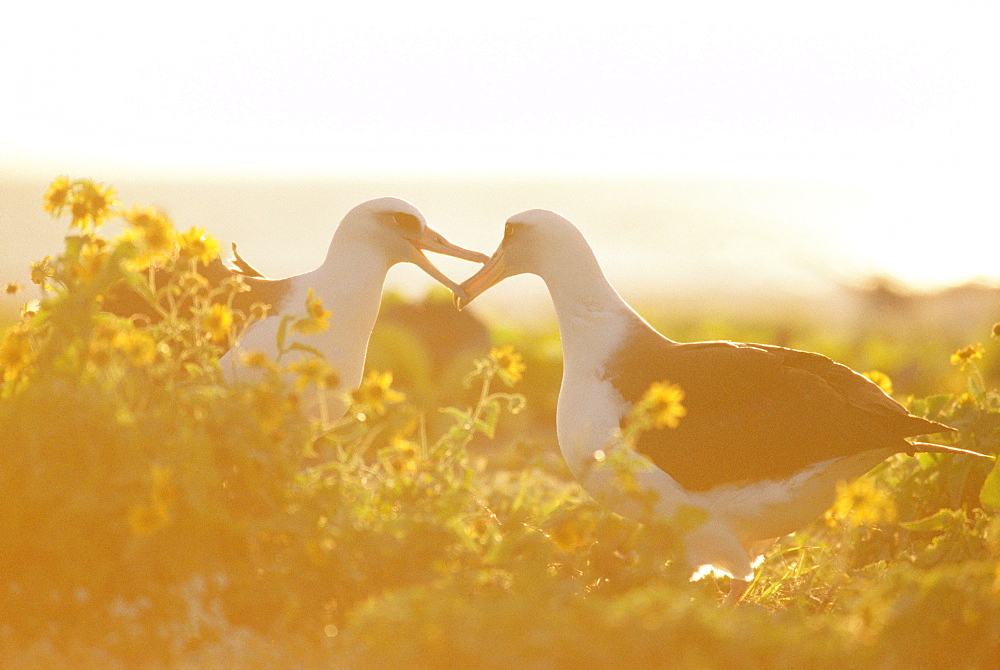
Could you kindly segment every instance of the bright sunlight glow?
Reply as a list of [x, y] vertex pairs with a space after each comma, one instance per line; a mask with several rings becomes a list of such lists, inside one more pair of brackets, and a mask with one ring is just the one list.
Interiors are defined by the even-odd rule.
[[[254, 176], [277, 179], [371, 175], [575, 177], [822, 180], [861, 194], [829, 211], [809, 210], [799, 222], [809, 236], [821, 235], [854, 270], [892, 273], [921, 286], [998, 274], [988, 249], [1000, 248], [1000, 212], [994, 192], [1000, 170], [1000, 96], [996, 96], [996, 64], [1000, 62], [1000, 4], [993, 2], [933, 3], [621, 3], [592, 10], [574, 3], [407, 3], [379, 0], [363, 3], [306, 2], [262, 7], [229, 1], [160, 3], [92, 2], [55, 10], [43, 3], [21, 3], [6, 12], [0, 68], [0, 168], [7, 176], [74, 174], [109, 180], [144, 176]], [[0, 234], [13, 236], [15, 223], [0, 211]], [[519, 209], [548, 205], [543, 199], [518, 203]], [[732, 200], [729, 215], [738, 221], [742, 203]], [[497, 223], [514, 211], [496, 211]]]

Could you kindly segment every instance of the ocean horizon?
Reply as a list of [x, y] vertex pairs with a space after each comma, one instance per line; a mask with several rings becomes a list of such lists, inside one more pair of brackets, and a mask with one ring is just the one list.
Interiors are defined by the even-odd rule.
[[[754, 300], [810, 300], [829, 296], [874, 276], [885, 276], [917, 290], [933, 290], [970, 281], [996, 282], [1000, 269], [991, 277], [973, 268], [925, 276], [904, 271], [914, 246], [867, 250], [859, 235], [882, 241], [893, 237], [891, 220], [883, 222], [886, 230], [875, 230], [864, 216], [871, 216], [871, 194], [849, 183], [836, 181], [703, 178], [638, 179], [491, 177], [249, 178], [169, 178], [103, 179], [113, 186], [124, 204], [149, 204], [165, 209], [180, 230], [200, 226], [221, 240], [226, 252], [235, 241], [242, 257], [269, 276], [280, 277], [308, 271], [322, 262], [336, 224], [351, 207], [370, 198], [391, 195], [411, 201], [424, 213], [430, 225], [457, 244], [490, 254], [497, 247], [507, 217], [525, 209], [544, 208], [560, 212], [583, 230], [611, 282], [627, 300], [638, 304], [655, 300], [696, 300], [706, 296]], [[0, 187], [0, 281], [27, 284], [29, 262], [60, 251], [66, 227], [43, 212], [40, 204], [50, 178], [38, 176], [3, 177]], [[547, 314], [544, 286], [536, 277], [516, 277], [489, 292], [476, 302], [481, 311], [509, 316]], [[393, 267], [385, 288], [412, 297], [424, 294], [435, 282], [413, 266]], [[449, 276], [459, 281], [476, 270], [475, 264], [434, 255], [432, 259]], [[917, 250], [923, 259], [948, 252], [942, 242], [928, 239]], [[908, 222], [900, 220], [895, 235], [907, 235]]]

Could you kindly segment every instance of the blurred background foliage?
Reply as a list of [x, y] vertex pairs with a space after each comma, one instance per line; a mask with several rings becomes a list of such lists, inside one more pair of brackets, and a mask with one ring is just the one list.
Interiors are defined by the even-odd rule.
[[[720, 607], [728, 585], [723, 577], [691, 582], [677, 561], [682, 534], [665, 523], [640, 525], [607, 512], [587, 497], [569, 476], [556, 446], [553, 420], [562, 366], [556, 329], [529, 331], [512, 324], [485, 324], [472, 313], [454, 311], [449, 294], [435, 290], [416, 302], [387, 294], [370, 346], [367, 384], [392, 384], [379, 411], [353, 411], [335, 426], [318, 426], [299, 415], [297, 398], [311, 389], [287, 381], [274, 366], [258, 385], [232, 389], [220, 383], [218, 357], [254, 314], [238, 309], [239, 282], [219, 289], [197, 278], [211, 275], [218, 249], [202, 231], [181, 233], [120, 206], [107, 186], [67, 182], [62, 213], [72, 219], [65, 251], [33, 268], [42, 298], [4, 319], [0, 365], [0, 667], [442, 667], [609, 668], [993, 667], [1000, 654], [1000, 479], [986, 460], [927, 454], [894, 457], [840, 492], [835, 507], [812, 525], [775, 543], [739, 607]], [[882, 280], [860, 290], [851, 318], [692, 306], [669, 313], [640, 309], [656, 327], [678, 340], [727, 339], [758, 341], [818, 351], [865, 372], [877, 370], [913, 411], [959, 427], [955, 443], [989, 453], [1000, 451], [997, 341], [989, 331], [1000, 312], [996, 290], [968, 287], [933, 296], [912, 295]], [[123, 282], [160, 307], [161, 320], [117, 318], [101, 310]], [[123, 233], [104, 239], [99, 225], [123, 218]], [[151, 263], [170, 270], [168, 281], [151, 281]]]

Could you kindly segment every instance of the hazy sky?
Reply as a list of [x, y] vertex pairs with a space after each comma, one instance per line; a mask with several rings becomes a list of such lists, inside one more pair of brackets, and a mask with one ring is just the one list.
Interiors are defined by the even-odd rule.
[[61, 4], [25, 2], [5, 11], [0, 46], [0, 157], [36, 164], [130, 164], [157, 168], [293, 171], [452, 171], [808, 174], [994, 170], [1000, 144], [1000, 38], [1000, 2], [677, 3], [447, 2], [181, 2], [103, 2]]
[[857, 238], [858, 253], [879, 254], [921, 241], [928, 269], [943, 254], [934, 237], [962, 235], [969, 240], [948, 247], [950, 261], [996, 277], [995, 249], [1000, 247], [1000, 2], [626, 2], [350, 2], [107, 2], [51, 3], [22, 1], [4, 11], [0, 38], [0, 173], [92, 175], [106, 181], [135, 171], [282, 175], [387, 173], [410, 174], [616, 175], [830, 179], [860, 184], [866, 200], [844, 217], [845, 239]]

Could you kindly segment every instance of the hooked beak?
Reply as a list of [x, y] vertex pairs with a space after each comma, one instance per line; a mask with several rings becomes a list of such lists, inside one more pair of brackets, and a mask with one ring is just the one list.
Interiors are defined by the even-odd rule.
[[456, 295], [462, 291], [458, 284], [447, 277], [432, 264], [420, 250], [424, 250], [442, 254], [473, 262], [484, 263], [488, 261], [489, 257], [482, 253], [466, 249], [453, 244], [446, 240], [443, 236], [432, 229], [425, 226], [418, 237], [407, 239], [415, 248], [410, 260], [428, 274], [450, 290]]
[[461, 310], [479, 295], [501, 280], [505, 277], [506, 266], [503, 258], [504, 254], [502, 245], [475, 275], [469, 278], [459, 286], [459, 290], [453, 292], [456, 308]]

